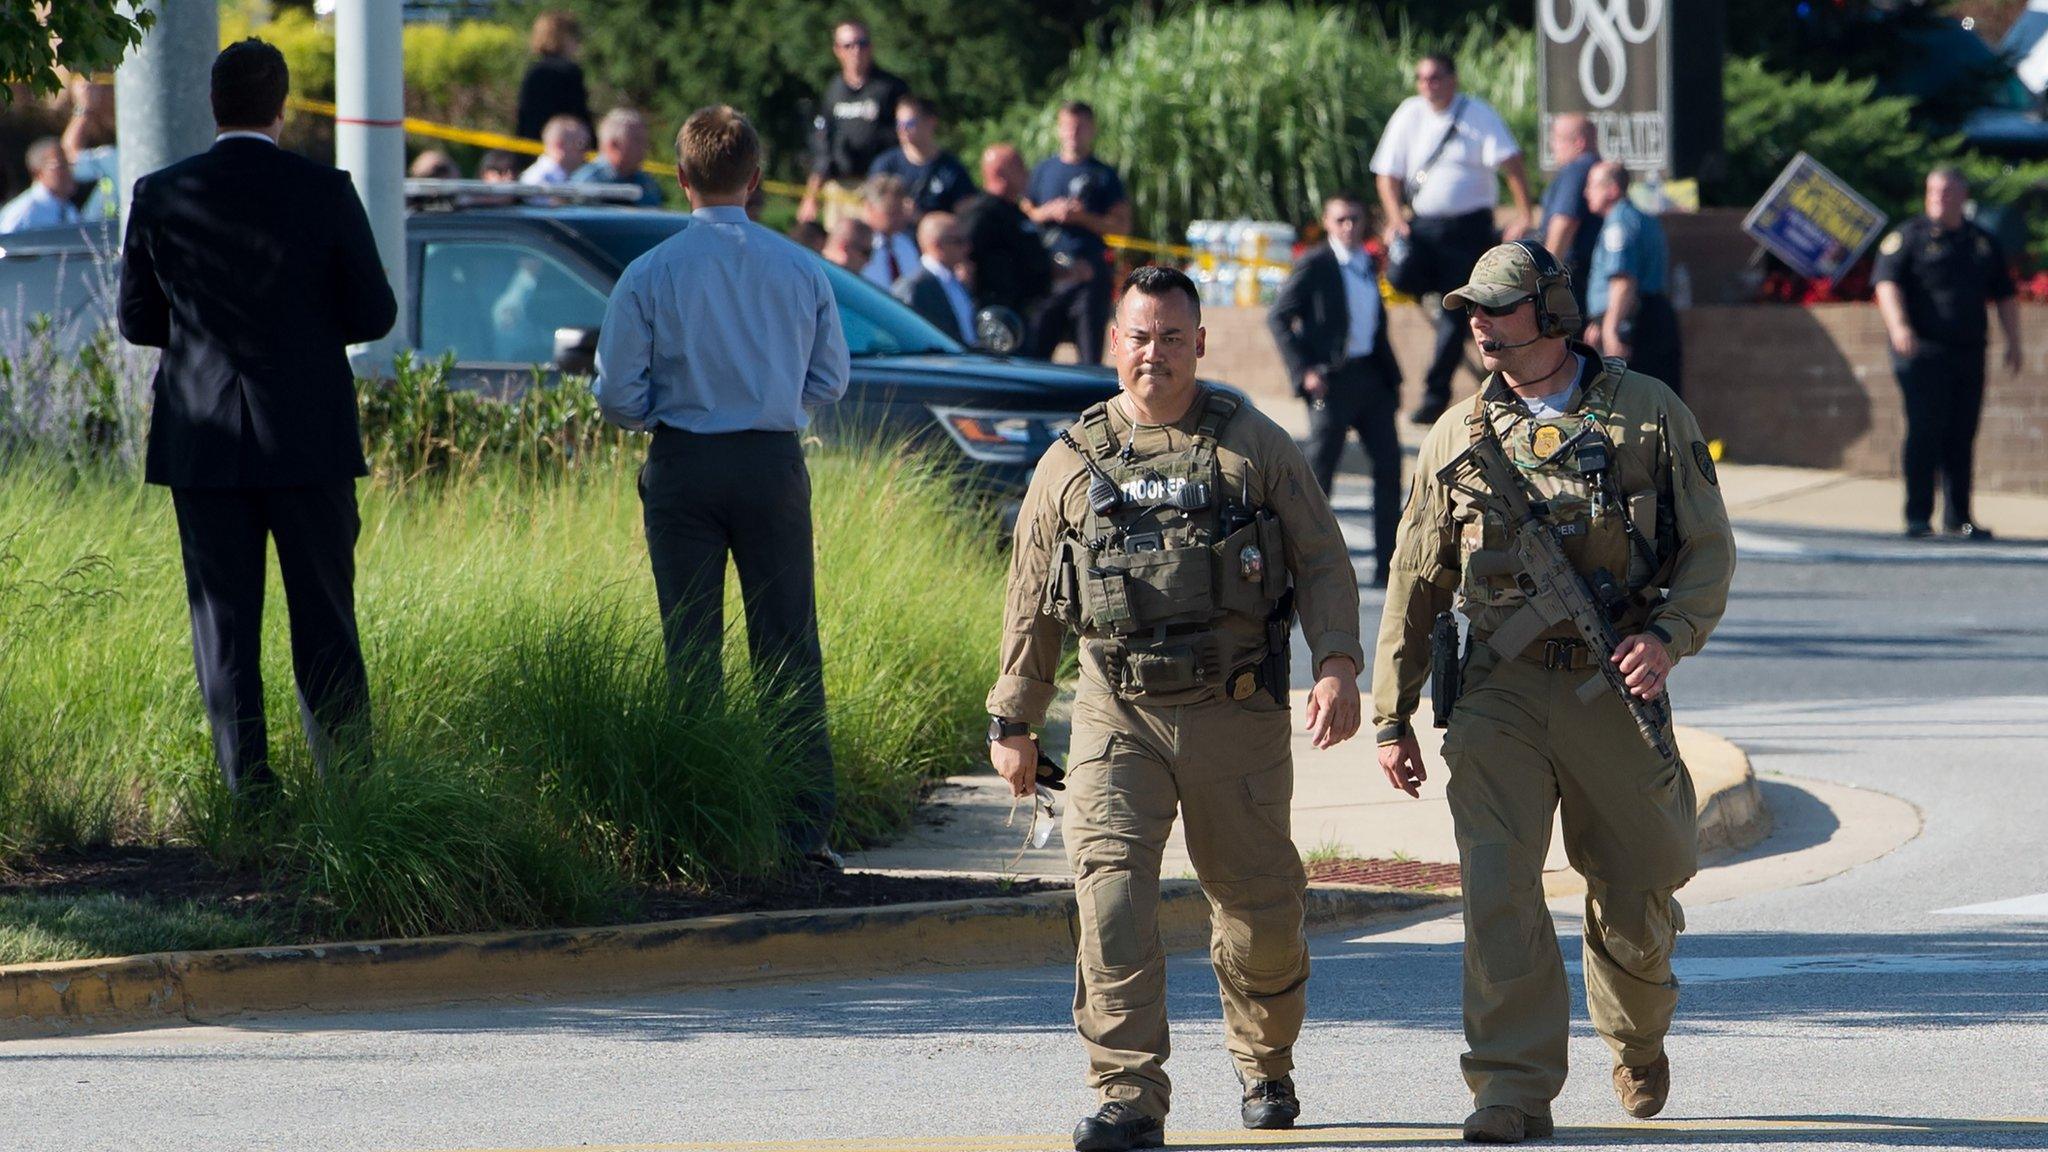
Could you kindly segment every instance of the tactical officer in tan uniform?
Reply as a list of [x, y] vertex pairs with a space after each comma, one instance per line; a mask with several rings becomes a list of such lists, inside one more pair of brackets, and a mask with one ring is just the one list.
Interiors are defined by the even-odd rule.
[[[1669, 1092], [1669, 1064], [1662, 1046], [1678, 997], [1670, 956], [1684, 918], [1672, 894], [1696, 872], [1696, 795], [1672, 742], [1664, 688], [1672, 662], [1698, 651], [1724, 611], [1735, 555], [1713, 462], [1692, 414], [1667, 387], [1566, 337], [1579, 326], [1567, 278], [1543, 248], [1525, 241], [1492, 248], [1444, 306], [1465, 309], [1489, 373], [1481, 395], [1446, 412], [1424, 442], [1395, 550], [1372, 682], [1380, 763], [1396, 786], [1411, 791], [1424, 772], [1410, 721], [1430, 658], [1432, 625], [1457, 600], [1470, 625], [1462, 660], [1463, 689], [1447, 719], [1448, 796], [1463, 864], [1465, 1077], [1476, 1099], [1464, 1138], [1502, 1144], [1551, 1133], [1550, 1103], [1565, 1082], [1569, 1009], [1565, 974], [1540, 874], [1559, 804], [1568, 859], [1587, 880], [1583, 957], [1590, 1019], [1615, 1054], [1614, 1086], [1631, 1116], [1655, 1116]], [[1564, 587], [1580, 588], [1600, 627], [1584, 630], [1561, 610]], [[1557, 567], [1532, 573], [1537, 535], [1543, 534]], [[1518, 485], [1520, 520], [1496, 486]], [[1600, 672], [1601, 643], [1616, 676]]]
[[1161, 854], [1177, 811], [1186, 822], [1187, 848], [1212, 906], [1212, 955], [1248, 1128], [1289, 1128], [1300, 1111], [1290, 1076], [1293, 1044], [1303, 1021], [1309, 965], [1302, 925], [1305, 872], [1289, 831], [1292, 776], [1287, 678], [1287, 632], [1297, 611], [1319, 675], [1307, 706], [1307, 727], [1321, 749], [1353, 736], [1360, 724], [1357, 578], [1334, 515], [1299, 448], [1283, 430], [1234, 395], [1198, 384], [1195, 365], [1205, 346], [1195, 286], [1180, 271], [1140, 268], [1125, 283], [1109, 339], [1123, 394], [1088, 411], [1038, 465], [1017, 525], [999, 680], [989, 696], [992, 762], [1020, 797], [1033, 789], [1037, 751], [1030, 733], [1054, 698], [1064, 632], [1079, 632], [1081, 681], [1075, 701], [1064, 835], [1076, 879], [1081, 928], [1074, 1013], [1102, 1104], [1073, 1133], [1081, 1152], [1160, 1145], [1169, 1101], [1165, 960], [1156, 924]]

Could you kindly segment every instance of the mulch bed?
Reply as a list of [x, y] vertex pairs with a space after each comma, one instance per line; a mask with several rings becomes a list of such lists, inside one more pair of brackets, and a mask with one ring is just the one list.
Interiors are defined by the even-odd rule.
[[1072, 888], [1070, 883], [1035, 880], [1001, 881], [983, 878], [912, 876], [853, 871], [839, 874], [810, 872], [774, 885], [749, 891], [709, 894], [676, 887], [643, 889], [639, 922], [657, 921], [740, 912], [871, 907], [924, 902], [1025, 895]]
[[1377, 858], [1350, 858], [1311, 864], [1306, 868], [1311, 882], [1359, 884], [1426, 890], [1454, 887], [1461, 885], [1460, 865]]
[[[270, 916], [287, 925], [303, 922], [294, 894], [265, 886], [259, 873], [223, 871], [203, 851], [188, 847], [124, 845], [48, 851], [16, 861], [0, 878], [0, 895], [79, 896], [106, 894], [173, 903], [188, 900], [254, 916]], [[912, 903], [1022, 895], [1071, 888], [1070, 884], [1027, 879], [1008, 883], [986, 878], [907, 876], [859, 872], [840, 874], [808, 872], [781, 880], [728, 891], [710, 892], [681, 885], [647, 886], [640, 891], [637, 909], [620, 920], [641, 923], [740, 912], [871, 907]]]

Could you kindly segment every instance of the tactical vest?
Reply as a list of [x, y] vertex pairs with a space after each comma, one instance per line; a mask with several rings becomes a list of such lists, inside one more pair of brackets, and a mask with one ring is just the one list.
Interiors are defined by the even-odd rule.
[[[1660, 495], [1658, 470], [1624, 467], [1624, 451], [1639, 457], [1645, 448], [1664, 453], [1665, 446], [1640, 443], [1641, 434], [1615, 414], [1615, 398], [1626, 364], [1609, 358], [1589, 386], [1578, 411], [1554, 418], [1523, 417], [1508, 426], [1477, 396], [1466, 427], [1474, 440], [1486, 433], [1479, 421], [1491, 419], [1511, 461], [1522, 474], [1534, 498], [1544, 501], [1575, 569], [1587, 577], [1604, 568], [1631, 593], [1631, 607], [1622, 624], [1646, 621], [1675, 550], [1671, 538], [1668, 495]], [[1486, 499], [1455, 488], [1451, 507], [1459, 541], [1460, 598], [1477, 636], [1489, 635], [1516, 612], [1524, 598], [1508, 555], [1509, 532], [1505, 516]], [[1611, 476], [1602, 479], [1581, 470], [1581, 448], [1603, 441], [1611, 455]], [[1544, 633], [1545, 638], [1577, 636], [1568, 621]]]
[[[1267, 653], [1265, 622], [1276, 614], [1290, 586], [1280, 522], [1272, 512], [1250, 505], [1246, 480], [1226, 478], [1217, 457], [1217, 439], [1242, 402], [1233, 394], [1206, 388], [1192, 442], [1181, 451], [1138, 458], [1130, 442], [1119, 443], [1104, 403], [1089, 408], [1074, 426], [1075, 446], [1090, 469], [1091, 505], [1079, 528], [1060, 542], [1045, 610], [1082, 634], [1085, 657], [1094, 658], [1118, 694], [1131, 697], [1161, 696], [1219, 687], [1241, 700], [1262, 686], [1250, 668]], [[1258, 628], [1219, 628], [1234, 614]], [[1114, 490], [1115, 500], [1095, 499]]]

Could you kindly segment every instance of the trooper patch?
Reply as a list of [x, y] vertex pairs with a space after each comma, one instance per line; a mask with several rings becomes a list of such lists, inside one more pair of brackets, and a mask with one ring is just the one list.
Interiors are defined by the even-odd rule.
[[1691, 447], [1693, 456], [1700, 472], [1710, 484], [1718, 487], [1717, 474], [1711, 452], [1705, 442], [1693, 441]]
[[1898, 231], [1893, 231], [1885, 236], [1878, 247], [1881, 255], [1893, 255], [1903, 247], [1903, 238]]

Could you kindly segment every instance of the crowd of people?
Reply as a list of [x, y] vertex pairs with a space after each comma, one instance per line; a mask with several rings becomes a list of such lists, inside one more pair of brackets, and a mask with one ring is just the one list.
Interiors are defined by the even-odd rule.
[[810, 168], [793, 235], [834, 262], [893, 292], [947, 332], [972, 343], [972, 316], [983, 307], [1002, 307], [1016, 314], [1026, 333], [1020, 353], [1047, 359], [1061, 343], [1072, 343], [1082, 363], [1101, 362], [1115, 267], [1106, 237], [1130, 231], [1132, 210], [1119, 173], [1094, 155], [1096, 111], [1083, 101], [1068, 102], [1057, 111], [1060, 150], [1028, 170], [1016, 144], [992, 143], [979, 155], [979, 185], [964, 160], [941, 145], [942, 109], [875, 62], [872, 36], [866, 24], [850, 19], [833, 28], [833, 50], [841, 68], [827, 85], [813, 129]]

